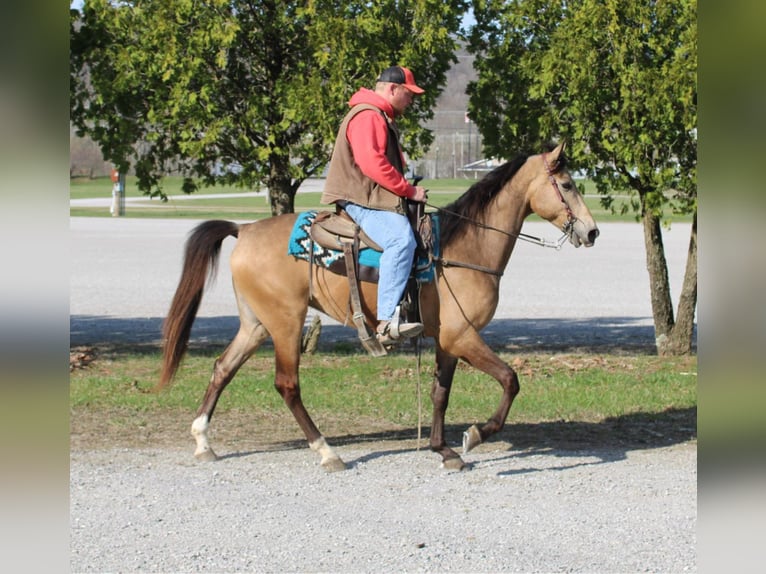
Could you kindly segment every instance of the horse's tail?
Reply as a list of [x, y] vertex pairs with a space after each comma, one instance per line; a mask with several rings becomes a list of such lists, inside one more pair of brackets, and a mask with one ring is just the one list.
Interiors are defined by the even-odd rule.
[[208, 279], [214, 277], [223, 240], [228, 236], [238, 237], [239, 225], [232, 222], [220, 220], [210, 220], [202, 223], [193, 230], [186, 241], [183, 269], [169, 312], [163, 324], [163, 360], [159, 383], [154, 390], [160, 390], [166, 387], [172, 380], [186, 351], [190, 334]]

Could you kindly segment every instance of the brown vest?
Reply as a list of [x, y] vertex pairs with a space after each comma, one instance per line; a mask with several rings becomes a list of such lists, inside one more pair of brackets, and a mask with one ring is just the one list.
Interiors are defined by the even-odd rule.
[[406, 213], [405, 206], [405, 199], [386, 189], [362, 173], [354, 160], [351, 148], [346, 138], [346, 131], [348, 124], [355, 115], [364, 110], [372, 110], [384, 116], [388, 129], [386, 156], [392, 165], [402, 174], [403, 169], [396, 127], [379, 108], [368, 104], [360, 104], [352, 108], [346, 115], [339, 128], [321, 200], [325, 204], [341, 201], [346, 201], [370, 208], [396, 212], [402, 214]]

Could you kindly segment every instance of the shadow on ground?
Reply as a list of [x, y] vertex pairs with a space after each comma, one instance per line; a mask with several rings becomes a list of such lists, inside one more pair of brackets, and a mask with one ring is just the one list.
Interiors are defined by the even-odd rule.
[[[665, 448], [697, 439], [697, 412], [696, 408], [671, 409], [658, 413], [633, 413], [610, 418], [599, 422], [563, 421], [507, 424], [502, 432], [490, 439], [485, 445], [503, 454], [481, 463], [495, 462], [506, 459], [541, 455], [568, 458], [594, 457], [597, 461], [586, 464], [607, 463], [625, 459], [629, 451]], [[328, 442], [335, 447], [362, 446], [371, 449], [369, 453], [346, 462], [351, 467], [378, 458], [397, 455], [418, 450], [416, 427], [392, 431], [328, 436]], [[448, 445], [460, 452], [462, 434], [472, 423], [447, 425], [445, 432]], [[267, 450], [290, 450], [308, 448], [304, 439], [273, 443]], [[438, 454], [430, 454], [428, 428], [423, 428], [419, 447], [426, 455], [438, 458]], [[221, 458], [257, 456], [260, 450], [228, 453]], [[539, 470], [533, 466], [502, 473], [515, 474]], [[562, 469], [572, 466], [565, 463], [553, 468]], [[496, 449], [501, 445], [508, 445], [504, 448]], [[471, 460], [469, 452], [465, 460]]]
[[[633, 352], [654, 352], [654, 331], [650, 318], [622, 317], [600, 317], [572, 319], [546, 318], [524, 319], [495, 319], [482, 332], [485, 339], [493, 348], [501, 350], [599, 350], [606, 351], [624, 349]], [[98, 345], [139, 345], [160, 346], [162, 318], [118, 318], [98, 316], [75, 315], [70, 317], [70, 346]], [[225, 346], [237, 332], [239, 321], [237, 316], [219, 317], [198, 317], [193, 327], [190, 344], [194, 346], [216, 345]], [[347, 349], [351, 346], [356, 346], [362, 351], [355, 329], [336, 325], [323, 325], [319, 346], [320, 350], [331, 351], [341, 346]], [[426, 339], [425, 346], [431, 345], [433, 341]], [[696, 330], [694, 338], [696, 350]]]

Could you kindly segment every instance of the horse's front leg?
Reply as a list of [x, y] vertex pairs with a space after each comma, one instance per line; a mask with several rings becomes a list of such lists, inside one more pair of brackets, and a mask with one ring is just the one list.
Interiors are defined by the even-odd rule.
[[496, 355], [476, 333], [474, 342], [462, 356], [465, 361], [474, 367], [495, 378], [500, 384], [502, 388], [502, 394], [500, 404], [490, 419], [480, 428], [476, 425], [472, 425], [463, 435], [463, 450], [464, 454], [483, 442], [491, 436], [502, 430], [513, 402], [520, 389], [518, 376], [516, 372]]
[[[434, 405], [434, 428], [443, 428], [443, 419], [456, 362], [455, 356], [461, 358], [469, 364], [496, 379], [502, 387], [502, 394], [500, 403], [494, 414], [481, 428], [476, 425], [471, 426], [463, 435], [463, 455], [503, 428], [512, 404], [519, 391], [519, 381], [516, 372], [504, 362], [489, 348], [476, 331], [463, 333], [460, 338], [443, 338], [442, 345], [437, 352], [437, 374], [435, 378], [433, 395]], [[457, 456], [443, 444], [443, 431], [439, 430], [432, 437], [432, 448], [442, 453], [446, 467], [448, 465], [448, 457], [453, 458]], [[458, 460], [451, 460], [449, 464], [454, 468], [458, 467]]]
[[442, 456], [442, 463], [444, 468], [455, 470], [461, 470], [465, 468], [464, 462], [456, 452], [447, 446], [444, 434], [444, 428], [445, 416], [449, 401], [449, 395], [458, 359], [448, 354], [437, 343], [436, 356], [436, 368], [432, 384], [431, 395], [433, 410], [430, 444], [431, 450], [438, 453]]

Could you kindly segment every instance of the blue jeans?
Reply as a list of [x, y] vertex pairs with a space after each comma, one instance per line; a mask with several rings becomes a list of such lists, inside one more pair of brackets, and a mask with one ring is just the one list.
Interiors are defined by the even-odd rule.
[[354, 221], [363, 229], [365, 233], [383, 249], [380, 261], [377, 303], [377, 320], [392, 320], [397, 305], [401, 300], [409, 276], [416, 247], [416, 242], [408, 220], [406, 216], [391, 212], [366, 208], [352, 203], [347, 203], [345, 209]]

